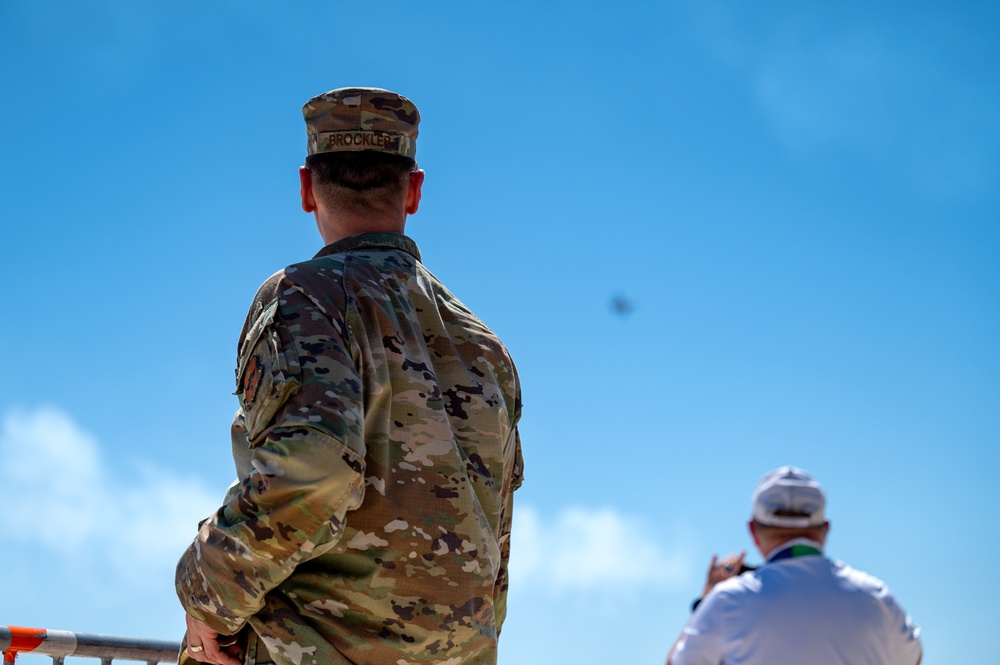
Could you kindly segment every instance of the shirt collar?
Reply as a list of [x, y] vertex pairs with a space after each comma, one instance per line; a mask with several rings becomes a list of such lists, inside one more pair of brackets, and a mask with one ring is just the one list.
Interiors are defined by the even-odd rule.
[[795, 538], [784, 543], [771, 552], [767, 558], [768, 563], [778, 560], [802, 556], [822, 555], [822, 548], [819, 543], [810, 539], [809, 538]]
[[316, 258], [363, 248], [383, 248], [400, 250], [410, 254], [419, 261], [421, 260], [420, 252], [415, 242], [410, 238], [400, 233], [384, 232], [371, 232], [350, 236], [336, 241], [326, 246], [317, 253], [314, 258]]

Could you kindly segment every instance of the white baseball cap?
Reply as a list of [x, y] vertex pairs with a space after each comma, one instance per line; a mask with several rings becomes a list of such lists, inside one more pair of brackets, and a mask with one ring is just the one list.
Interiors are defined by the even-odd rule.
[[760, 479], [754, 491], [752, 501], [752, 519], [762, 525], [790, 528], [805, 528], [821, 526], [825, 523], [825, 494], [818, 482], [808, 472], [795, 467], [785, 466], [769, 472]]

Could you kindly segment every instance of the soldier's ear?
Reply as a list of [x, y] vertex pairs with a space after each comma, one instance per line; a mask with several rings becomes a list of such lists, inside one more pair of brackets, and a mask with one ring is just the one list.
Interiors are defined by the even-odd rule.
[[314, 193], [312, 180], [310, 171], [304, 166], [299, 167], [300, 188], [301, 206], [304, 212], [309, 213], [315, 212], [317, 208]]
[[410, 173], [409, 178], [404, 210], [407, 215], [412, 215], [416, 213], [418, 209], [422, 194], [422, 185], [424, 181], [425, 171], [418, 169]]

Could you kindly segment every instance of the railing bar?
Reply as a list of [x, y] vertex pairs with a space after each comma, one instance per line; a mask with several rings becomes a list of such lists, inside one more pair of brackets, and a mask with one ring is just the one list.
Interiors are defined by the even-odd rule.
[[66, 656], [78, 656], [99, 658], [102, 665], [112, 665], [113, 659], [139, 661], [151, 665], [163, 662], [176, 662], [180, 647], [180, 643], [157, 640], [148, 640], [115, 636], [73, 633], [68, 631], [51, 630], [0, 625], [0, 649], [3, 653], [4, 665], [13, 665], [19, 653], [34, 653], [51, 656], [54, 665], [65, 665]]

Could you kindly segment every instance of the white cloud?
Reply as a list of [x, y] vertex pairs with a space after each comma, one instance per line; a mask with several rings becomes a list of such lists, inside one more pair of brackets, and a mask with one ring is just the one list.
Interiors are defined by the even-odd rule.
[[32, 411], [12, 410], [5, 415], [0, 432], [0, 495], [5, 510], [0, 514], [0, 529], [8, 543], [18, 543], [31, 547], [40, 547], [76, 565], [113, 564], [116, 572], [133, 583], [153, 573], [161, 574], [171, 569], [196, 532], [197, 522], [217, 508], [220, 497], [204, 488], [197, 480], [181, 478], [151, 467], [128, 476], [107, 464], [95, 439], [81, 429], [66, 413], [52, 408], [40, 408]]
[[690, 558], [677, 551], [667, 552], [661, 545], [657, 536], [664, 533], [663, 525], [650, 525], [637, 518], [622, 514], [611, 508], [594, 509], [566, 508], [551, 520], [543, 519], [536, 510], [528, 506], [518, 506], [515, 512], [510, 569], [513, 584], [534, 588], [542, 587], [551, 592], [580, 591], [630, 592], [647, 587], [668, 588], [677, 586], [690, 577]]
[[838, 144], [859, 150], [877, 163], [902, 171], [939, 197], [985, 190], [996, 177], [995, 159], [1000, 152], [995, 136], [999, 130], [997, 97], [959, 72], [952, 71], [929, 54], [870, 29], [849, 28], [827, 35], [807, 35], [775, 41], [759, 61], [752, 78], [758, 105], [774, 126], [776, 133], [791, 147], [802, 150]]
[[776, 130], [791, 146], [806, 147], [834, 143], [863, 143], [879, 148], [895, 134], [900, 124], [895, 112], [898, 97], [905, 94], [909, 82], [900, 81], [898, 76], [906, 72], [906, 66], [878, 34], [866, 31], [854, 31], [817, 38], [816, 34], [806, 37], [789, 30], [788, 35], [769, 45], [758, 61], [752, 81], [757, 102], [774, 124]]
[[[130, 587], [152, 576], [162, 582], [195, 533], [197, 521], [214, 511], [221, 497], [195, 479], [185, 478], [151, 467], [126, 473], [120, 464], [108, 464], [96, 439], [84, 431], [64, 412], [51, 408], [8, 411], [0, 429], [0, 499], [5, 509], [0, 514], [0, 530], [10, 545], [43, 549], [74, 566], [111, 567]], [[690, 577], [689, 559], [664, 549], [658, 539], [665, 529], [611, 509], [566, 508], [550, 519], [529, 506], [517, 506], [512, 541], [511, 575], [518, 586], [544, 589], [550, 592], [581, 591], [631, 592], [644, 587], [670, 588]]]
[[895, 24], [882, 23], [862, 16], [831, 15], [804, 8], [775, 15], [748, 10], [726, 0], [691, 4], [691, 22], [705, 46], [722, 62], [745, 75], [752, 98], [778, 139], [795, 153], [835, 148], [850, 151], [919, 185], [926, 192], [942, 198], [987, 192], [998, 177], [997, 160], [1000, 155], [1000, 97], [989, 80], [949, 63], [948, 46], [921, 41]]

